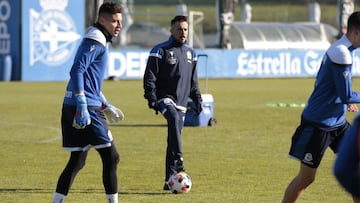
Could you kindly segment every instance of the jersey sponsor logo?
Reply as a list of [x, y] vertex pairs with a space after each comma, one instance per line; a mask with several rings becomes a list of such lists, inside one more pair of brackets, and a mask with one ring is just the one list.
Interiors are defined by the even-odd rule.
[[[264, 50], [219, 50], [198, 50], [199, 53], [208, 55], [208, 62], [203, 57], [197, 62], [198, 77], [225, 78], [246, 78], [269, 77], [304, 77], [315, 76], [318, 71], [324, 54], [324, 50], [278, 50], [274, 51]], [[110, 53], [108, 75], [124, 79], [128, 78], [131, 79], [137, 78], [141, 79], [145, 71], [149, 54], [148, 50], [136, 50], [129, 51], [123, 50], [119, 51], [111, 49]], [[351, 74], [360, 75], [360, 57], [355, 57], [354, 64]], [[162, 58], [156, 52], [150, 52], [150, 57]], [[163, 57], [167, 64], [170, 55], [168, 51]], [[193, 62], [196, 58], [196, 55], [193, 55]], [[184, 56], [187, 61], [186, 51]], [[194, 54], [191, 50], [189, 54]], [[206, 66], [208, 71], [205, 70]]]
[[287, 51], [278, 51], [280, 52], [272, 51], [251, 51], [248, 52], [241, 52], [237, 57], [237, 66], [236, 74], [240, 76], [261, 76], [263, 77], [268, 75], [270, 76], [289, 75], [300, 75], [304, 73], [304, 71], [306, 75], [315, 75], [320, 67], [321, 60], [321, 56], [318, 52], [312, 51], [308, 51], [303, 54], [299, 54], [295, 52]]
[[65, 10], [68, 4], [68, 0], [39, 0], [41, 6], [43, 10], [39, 12], [33, 9], [30, 9], [30, 41], [29, 39], [30, 47], [30, 66], [34, 65], [34, 63], [39, 61], [50, 66], [57, 66], [67, 61], [72, 56], [76, 46], [76, 41], [81, 37], [76, 31], [76, 27], [72, 19]]

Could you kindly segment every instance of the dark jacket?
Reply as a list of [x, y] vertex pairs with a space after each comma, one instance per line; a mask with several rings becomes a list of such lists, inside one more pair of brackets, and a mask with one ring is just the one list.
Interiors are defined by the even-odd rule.
[[194, 102], [201, 102], [201, 94], [198, 85], [197, 68], [196, 70], [197, 57], [193, 48], [186, 44], [182, 44], [175, 41], [175, 39], [171, 36], [168, 40], [155, 46], [150, 52], [143, 80], [144, 84], [145, 98], [150, 101], [157, 101], [163, 98], [171, 98], [178, 105], [183, 106], [187, 106], [189, 96]]

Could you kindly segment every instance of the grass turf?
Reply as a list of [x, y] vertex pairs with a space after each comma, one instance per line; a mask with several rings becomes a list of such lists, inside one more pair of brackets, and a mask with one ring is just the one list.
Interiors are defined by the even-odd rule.
[[[193, 181], [193, 187], [189, 194], [175, 195], [162, 191], [164, 171], [164, 161], [166, 142], [166, 128], [164, 119], [147, 108], [146, 102], [143, 98], [142, 82], [137, 80], [105, 82], [103, 91], [111, 103], [121, 108], [125, 114], [125, 119], [121, 126], [111, 126], [112, 133], [121, 156], [121, 161], [118, 169], [119, 191], [119, 202], [274, 202], [280, 202], [286, 186], [297, 173], [299, 163], [287, 157], [291, 137], [298, 124], [302, 108], [291, 108], [269, 107], [266, 103], [305, 103], [313, 87], [314, 78], [301, 79], [259, 79], [209, 80], [209, 93], [214, 96], [215, 116], [219, 124], [214, 127], [185, 127], [183, 133], [183, 148], [186, 168]], [[0, 202], [12, 202], [43, 203], [51, 201], [58, 177], [66, 163], [69, 154], [61, 149], [60, 112], [66, 82], [40, 82], [36, 83], [2, 82], [0, 86], [0, 157], [1, 162], [0, 179]], [[96, 151], [92, 149], [89, 154], [86, 166], [77, 176], [68, 196], [68, 202], [81, 202], [92, 203], [105, 202], [101, 176], [101, 163]], [[352, 202], [350, 197], [338, 184], [332, 174], [332, 165], [335, 157], [329, 149], [319, 169], [317, 179], [302, 196], [301, 202]], [[348, 113], [348, 117], [351, 122], [354, 114]], [[354, 89], [360, 88], [354, 79]], [[203, 89], [205, 83], [202, 79], [199, 83]]]

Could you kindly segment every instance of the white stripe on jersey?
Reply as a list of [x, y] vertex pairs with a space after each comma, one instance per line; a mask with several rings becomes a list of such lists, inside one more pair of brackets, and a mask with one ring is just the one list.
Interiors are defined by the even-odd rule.
[[336, 63], [337, 64], [352, 64], [352, 57], [349, 47], [352, 46], [351, 42], [350, 42], [346, 36], [347, 35], [343, 35], [342, 38], [341, 38], [337, 41], [328, 49], [327, 54], [332, 62]]

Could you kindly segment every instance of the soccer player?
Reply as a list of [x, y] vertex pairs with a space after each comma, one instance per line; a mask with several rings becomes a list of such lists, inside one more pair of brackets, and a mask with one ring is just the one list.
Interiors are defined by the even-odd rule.
[[316, 78], [314, 89], [301, 116], [301, 123], [294, 133], [289, 153], [289, 156], [299, 160], [300, 162], [300, 168], [296, 177], [291, 181], [286, 190], [282, 202], [284, 203], [295, 202], [301, 195], [306, 188], [314, 181], [317, 170], [326, 149], [329, 147], [336, 153], [340, 142], [350, 126], [346, 118], [346, 111], [358, 112], [358, 108], [355, 103], [360, 103], [360, 93], [352, 91], [351, 72], [353, 62], [352, 53], [354, 49], [360, 47], [360, 12], [354, 12], [348, 19], [347, 33], [329, 47], [324, 56]]
[[122, 7], [116, 3], [103, 3], [100, 7], [98, 13], [97, 21], [94, 25], [89, 27], [76, 53], [73, 64], [70, 71], [70, 79], [67, 86], [63, 102], [61, 121], [63, 144], [63, 148], [71, 152], [68, 162], [58, 180], [56, 191], [53, 198], [53, 203], [63, 203], [78, 172], [84, 167], [88, 152], [91, 147], [95, 148], [100, 156], [102, 161], [103, 169], [102, 175], [106, 198], [108, 203], [118, 203], [117, 165], [119, 161], [119, 155], [113, 141], [111, 133], [106, 122], [103, 110], [106, 109], [114, 112], [114, 118], [119, 118], [116, 108], [107, 102], [101, 91], [103, 83], [104, 74], [107, 67], [108, 59], [108, 47], [112, 38], [119, 35], [122, 25]]
[[165, 167], [165, 179], [164, 190], [169, 190], [167, 183], [170, 176], [174, 173], [185, 170], [183, 156], [181, 135], [184, 124], [187, 102], [190, 97], [197, 106], [196, 110], [198, 114], [202, 111], [202, 99], [198, 85], [197, 68], [196, 70], [197, 57], [192, 47], [186, 44], [188, 29], [188, 24], [187, 17], [178, 15], [171, 20], [171, 27], [170, 29], [171, 35], [168, 40], [155, 46], [150, 52], [143, 80], [144, 92], [144, 96], [148, 101], [148, 106], [156, 112], [160, 111], [167, 121], [168, 129], [167, 145]]
[[353, 123], [340, 145], [338, 151], [338, 155], [334, 165], [334, 172], [335, 176], [339, 182], [353, 197], [354, 201], [360, 202], [360, 113], [355, 118]]

